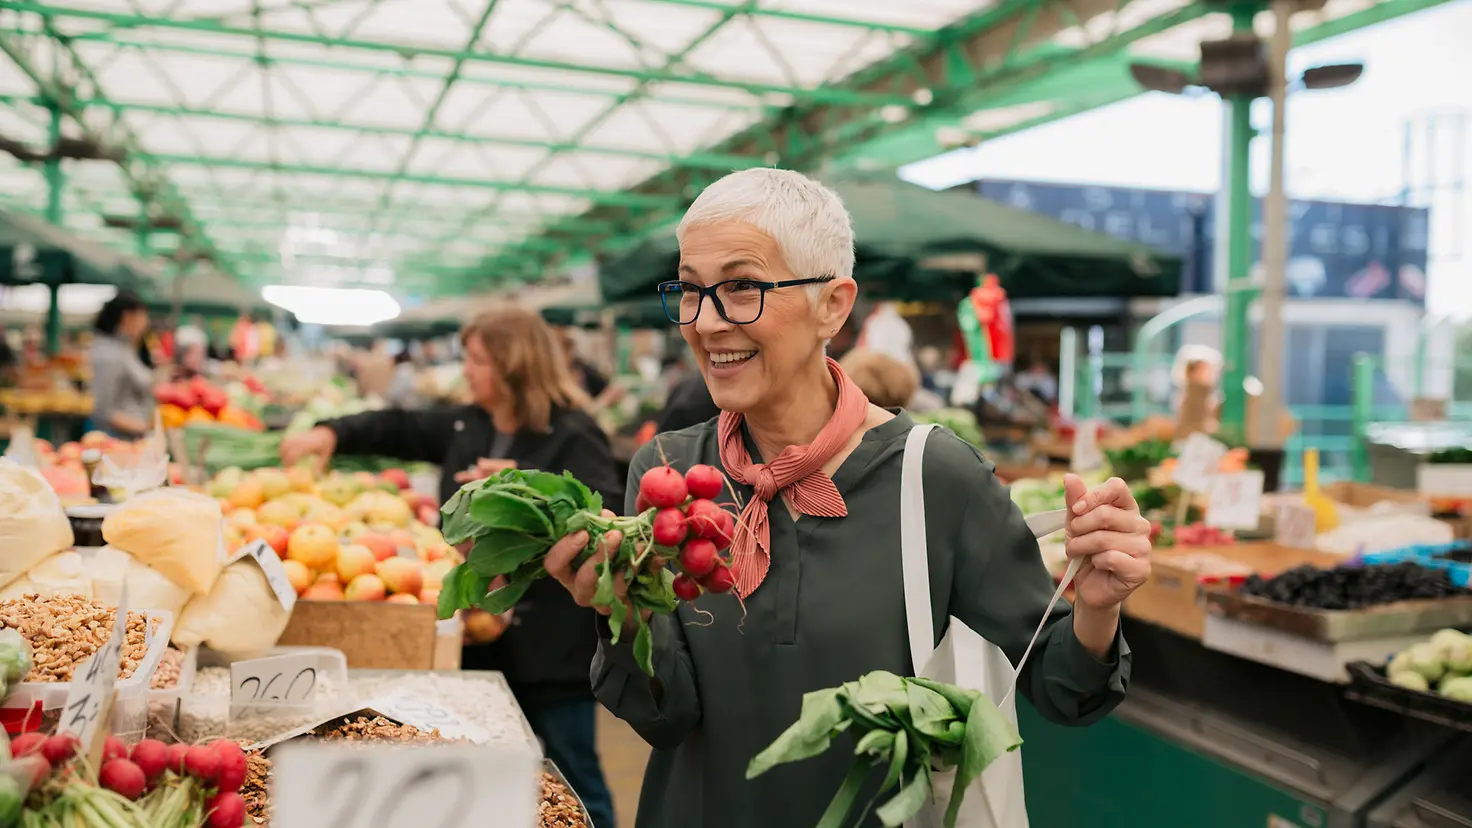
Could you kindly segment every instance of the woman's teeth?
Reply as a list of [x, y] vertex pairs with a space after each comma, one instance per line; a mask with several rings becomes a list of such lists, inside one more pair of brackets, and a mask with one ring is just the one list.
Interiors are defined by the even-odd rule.
[[749, 350], [749, 351], [714, 353], [709, 355], [712, 363], [718, 365], [729, 365], [739, 363], [748, 360], [756, 355], [756, 350]]

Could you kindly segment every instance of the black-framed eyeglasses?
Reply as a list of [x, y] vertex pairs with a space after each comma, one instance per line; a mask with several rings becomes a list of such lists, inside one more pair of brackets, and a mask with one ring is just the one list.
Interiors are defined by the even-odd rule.
[[829, 282], [830, 278], [806, 278], [773, 282], [748, 279], [730, 279], [706, 287], [687, 281], [670, 281], [661, 283], [657, 287], [667, 319], [679, 325], [689, 325], [696, 321], [707, 296], [711, 299], [719, 315], [729, 323], [737, 325], [751, 324], [759, 319], [764, 309], [765, 294], [770, 290]]

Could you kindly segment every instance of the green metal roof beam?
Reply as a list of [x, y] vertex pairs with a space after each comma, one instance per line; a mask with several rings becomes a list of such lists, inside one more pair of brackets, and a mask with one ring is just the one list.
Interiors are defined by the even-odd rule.
[[[915, 36], [928, 36], [933, 33], [929, 29], [843, 17], [837, 17], [778, 9], [756, 7], [740, 12], [744, 16], [848, 27], [854, 27], [874, 31]], [[733, 3], [717, 2], [710, 0], [649, 0], [657, 3], [712, 11], [727, 12], [733, 7]]]
[[403, 56], [423, 56], [624, 78], [645, 82], [670, 82], [741, 90], [754, 94], [788, 95], [801, 100], [856, 106], [883, 106], [908, 101], [889, 95], [851, 92], [832, 87], [802, 88], [723, 79], [699, 73], [680, 74], [571, 63], [415, 44], [328, 37], [314, 34], [235, 27], [204, 21], [194, 21], [64, 6], [20, 0], [0, 0], [0, 9], [32, 13], [52, 20], [68, 18], [99, 21], [117, 25], [134, 25], [271, 41], [300, 43], [331, 48], [392, 53]]

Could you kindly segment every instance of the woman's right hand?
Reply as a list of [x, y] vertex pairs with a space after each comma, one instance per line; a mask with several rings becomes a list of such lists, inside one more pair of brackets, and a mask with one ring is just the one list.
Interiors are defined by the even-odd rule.
[[303, 459], [314, 458], [319, 467], [323, 467], [332, 456], [335, 450], [337, 442], [336, 434], [332, 429], [322, 426], [318, 426], [305, 433], [286, 438], [281, 442], [280, 455], [283, 466], [288, 468], [296, 466]]

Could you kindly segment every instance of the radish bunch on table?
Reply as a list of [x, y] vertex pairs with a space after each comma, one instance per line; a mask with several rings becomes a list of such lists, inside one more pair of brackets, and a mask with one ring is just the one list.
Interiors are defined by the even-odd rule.
[[[635, 629], [634, 651], [641, 668], [652, 675], [652, 635], [646, 615], [673, 613], [681, 601], [694, 601], [704, 592], [727, 593], [736, 581], [725, 555], [735, 528], [734, 515], [714, 502], [726, 485], [724, 476], [715, 467], [698, 465], [683, 474], [665, 464], [648, 470], [641, 478], [634, 516], [605, 517], [601, 497], [571, 475], [513, 469], [464, 485], [442, 508], [442, 533], [450, 544], [473, 543], [464, 562], [445, 576], [440, 593], [439, 615], [447, 619], [457, 610], [477, 607], [497, 615], [514, 607], [535, 581], [546, 576], [545, 554], [562, 538], [586, 530], [589, 539], [576, 564], [580, 566], [602, 549], [605, 536], [616, 531], [623, 536], [618, 548], [597, 563], [598, 580], [593, 604], [608, 608], [613, 642], [618, 643], [631, 621]], [[504, 577], [504, 585], [491, 591], [492, 582]]]

